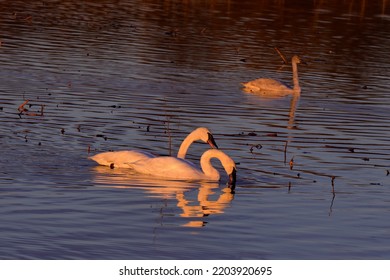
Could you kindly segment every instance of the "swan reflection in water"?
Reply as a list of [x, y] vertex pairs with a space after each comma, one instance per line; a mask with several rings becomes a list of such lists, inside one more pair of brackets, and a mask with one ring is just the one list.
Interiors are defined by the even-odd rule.
[[295, 124], [295, 115], [298, 105], [300, 97], [300, 94], [293, 94], [290, 104], [289, 115], [289, 119], [287, 128], [290, 129], [294, 128]]
[[[206, 181], [194, 182], [170, 180], [161, 180], [140, 175], [129, 169], [108, 169], [103, 166], [93, 166], [94, 176], [94, 181], [100, 186], [114, 188], [139, 189], [143, 190], [146, 196], [166, 200], [168, 199], [177, 201], [176, 205], [181, 211], [179, 216], [187, 220], [181, 225], [187, 227], [201, 227], [206, 225], [204, 218], [210, 215], [219, 214], [223, 214], [226, 209], [234, 198], [234, 192], [235, 186], [220, 187], [219, 182], [208, 182]], [[193, 190], [197, 190], [197, 196], [194, 197]]]
[[[295, 117], [298, 106], [299, 105], [300, 95], [299, 93], [296, 93], [291, 95], [290, 105], [288, 113], [288, 117], [287, 128], [288, 129], [290, 130], [295, 128]], [[286, 98], [286, 96], [272, 96], [274, 97], [266, 96], [268, 97], [260, 96], [256, 95], [258, 98], [256, 102], [260, 100], [262, 102], [266, 102], [272, 100], [270, 99], [275, 100], [279, 99]]]

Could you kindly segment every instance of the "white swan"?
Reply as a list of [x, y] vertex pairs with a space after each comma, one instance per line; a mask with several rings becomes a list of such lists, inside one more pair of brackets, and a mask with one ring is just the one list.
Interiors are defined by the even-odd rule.
[[166, 156], [150, 158], [132, 163], [128, 165], [135, 171], [142, 174], [150, 175], [161, 178], [177, 180], [196, 180], [219, 181], [220, 177], [219, 171], [211, 165], [211, 158], [218, 158], [229, 177], [229, 184], [234, 185], [236, 181], [236, 166], [234, 161], [230, 157], [220, 150], [214, 149], [210, 149], [203, 153], [200, 160], [201, 170], [191, 162], [184, 159]]
[[297, 64], [301, 62], [299, 57], [295, 55], [292, 58], [293, 82], [293, 89], [280, 82], [272, 79], [265, 78], [261, 78], [251, 81], [243, 83], [244, 89], [247, 92], [264, 94], [265, 95], [272, 95], [276, 96], [276, 95], [280, 96], [284, 94], [285, 95], [293, 93], [300, 93], [301, 89], [299, 85]]
[[[94, 161], [101, 165], [108, 166], [112, 168], [129, 168], [129, 163], [156, 157], [156, 156], [148, 152], [141, 151], [135, 150], [125, 150], [123, 151], [103, 152], [90, 157], [88, 158]], [[212, 135], [210, 131], [206, 128], [200, 127], [191, 132], [184, 140], [181, 145], [178, 152], [177, 157], [184, 159], [188, 150], [189, 146], [195, 141], [200, 140], [209, 144], [213, 148], [218, 148]]]

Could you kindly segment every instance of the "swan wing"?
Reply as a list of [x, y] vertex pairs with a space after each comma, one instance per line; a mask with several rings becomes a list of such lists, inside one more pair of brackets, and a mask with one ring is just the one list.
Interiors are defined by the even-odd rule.
[[129, 166], [139, 173], [159, 177], [171, 179], [188, 180], [195, 180], [204, 179], [204, 175], [202, 171], [189, 161], [183, 159], [172, 157], [157, 157], [139, 161], [128, 164]]
[[242, 84], [244, 88], [244, 91], [251, 93], [257, 93], [269, 96], [270, 97], [275, 97], [284, 96], [289, 94], [294, 91], [293, 90], [284, 84], [276, 80], [272, 79], [264, 78], [254, 80]]
[[124, 168], [122, 167], [129, 168], [128, 163], [130, 163], [155, 157], [153, 154], [147, 152], [134, 150], [125, 150], [123, 151], [104, 152], [95, 155], [91, 157], [88, 158], [92, 160], [93, 160], [99, 164], [101, 165], [119, 167]]

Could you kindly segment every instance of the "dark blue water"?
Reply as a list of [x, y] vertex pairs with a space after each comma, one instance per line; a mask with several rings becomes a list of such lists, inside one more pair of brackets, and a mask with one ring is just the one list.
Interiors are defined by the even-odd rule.
[[[390, 255], [390, 221], [390, 155], [389, 140], [390, 135], [389, 20], [389, 7], [381, 1], [364, 5], [365, 1], [333, 4], [301, 4], [299, 0], [279, 5], [277, 1], [211, 1], [188, 3], [177, 1], [135, 1], [128, 3], [103, 4], [85, 1], [79, 4], [66, 1], [56, 2], [2, 1], [0, 8], [0, 259], [388, 259]], [[164, 155], [176, 153], [181, 142], [188, 133], [198, 126], [206, 126], [212, 131], [219, 146], [238, 163], [238, 181], [234, 192], [226, 187], [227, 177], [223, 174], [220, 184], [163, 181], [140, 176], [130, 171], [100, 167], [87, 159], [89, 155], [108, 150], [139, 149]], [[298, 54], [305, 63], [298, 65], [302, 92], [300, 97], [266, 98], [242, 92], [240, 82], [262, 77], [271, 77], [291, 83], [291, 66], [283, 64], [274, 46], [287, 57]], [[188, 158], [196, 163], [208, 145], [197, 143], [190, 147]], [[23, 114], [17, 108], [29, 99]]]

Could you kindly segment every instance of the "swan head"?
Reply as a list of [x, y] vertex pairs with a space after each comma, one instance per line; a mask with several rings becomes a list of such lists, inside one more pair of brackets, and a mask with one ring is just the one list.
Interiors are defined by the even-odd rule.
[[229, 180], [228, 185], [234, 187], [236, 183], [236, 169], [235, 166], [232, 170], [232, 171], [229, 175]]
[[220, 176], [219, 172], [212, 166], [210, 162], [212, 158], [216, 158], [219, 160], [228, 176], [229, 176], [229, 185], [232, 186], [236, 183], [236, 165], [233, 159], [226, 154], [222, 151], [217, 149], [210, 149], [202, 154], [200, 162], [202, 169], [204, 173], [208, 174], [207, 176], [211, 177], [215, 180], [219, 180]]
[[221, 162], [223, 166], [223, 167], [228, 175], [229, 176], [229, 180], [228, 185], [231, 186], [235, 186], [236, 182], [236, 176], [237, 170], [236, 165], [233, 159], [226, 155], [225, 155], [221, 158]]
[[187, 151], [190, 145], [194, 142], [200, 140], [204, 142], [209, 144], [213, 149], [218, 149], [218, 147], [211, 132], [206, 128], [204, 127], [199, 127], [192, 131], [184, 140], [180, 146], [177, 156], [179, 158], [185, 159]]
[[199, 127], [201, 128], [197, 128], [194, 132], [199, 138], [202, 141], [209, 144], [212, 148], [217, 149], [218, 149], [218, 147], [212, 134], [208, 129], [204, 127]]
[[296, 55], [295, 54], [292, 58], [292, 63], [296, 63], [297, 64], [301, 63], [301, 62], [300, 58]]

